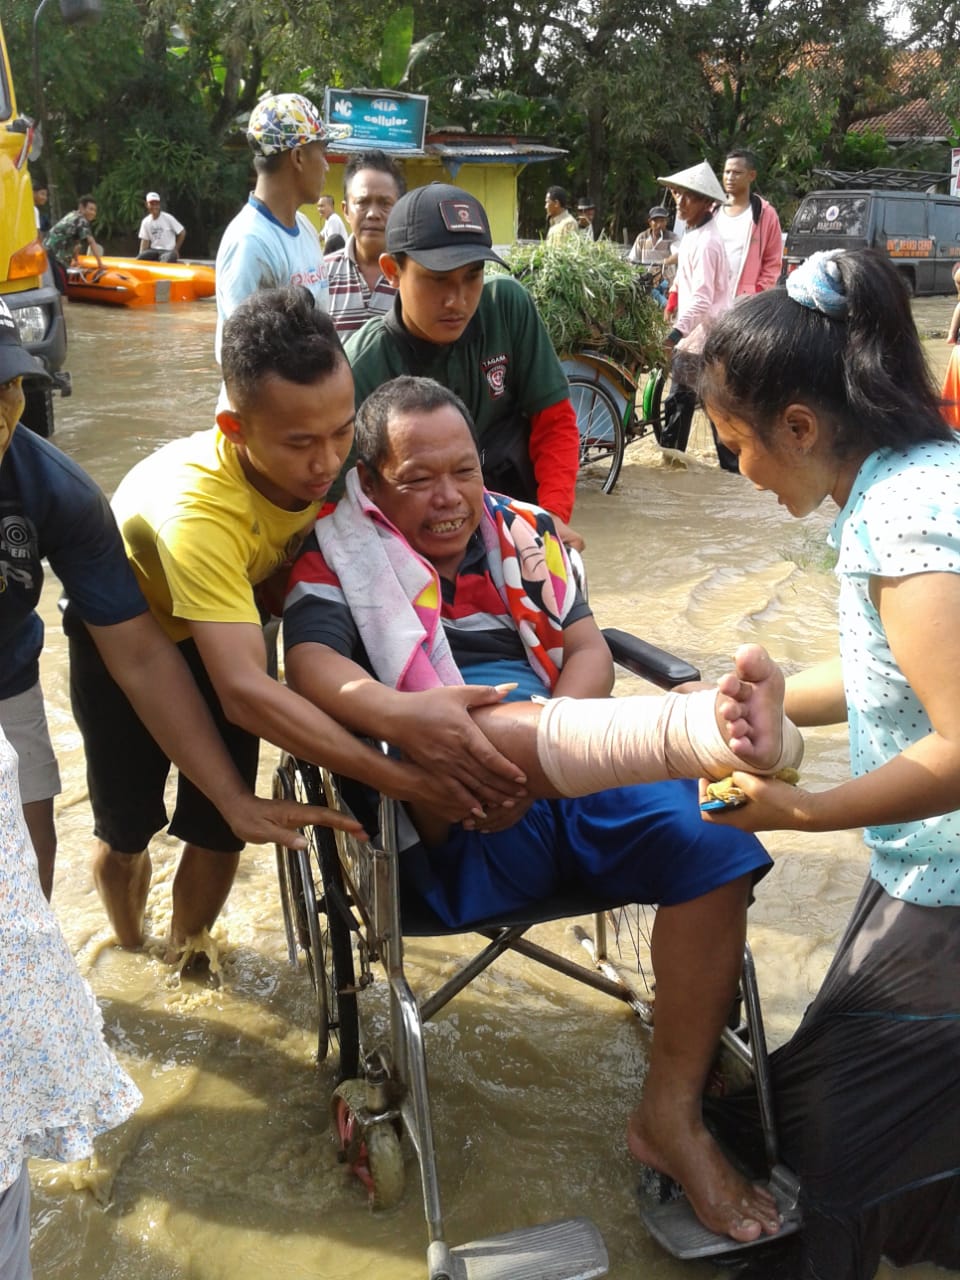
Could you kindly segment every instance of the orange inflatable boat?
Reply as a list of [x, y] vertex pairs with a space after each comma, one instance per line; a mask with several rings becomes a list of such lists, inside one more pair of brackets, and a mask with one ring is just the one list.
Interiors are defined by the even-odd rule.
[[104, 269], [99, 269], [93, 256], [83, 255], [78, 258], [79, 265], [67, 271], [67, 295], [70, 299], [107, 305], [142, 306], [168, 302], [191, 301], [212, 295], [215, 291], [215, 273], [213, 267], [205, 264], [152, 262], [128, 258], [107, 256], [103, 258]]

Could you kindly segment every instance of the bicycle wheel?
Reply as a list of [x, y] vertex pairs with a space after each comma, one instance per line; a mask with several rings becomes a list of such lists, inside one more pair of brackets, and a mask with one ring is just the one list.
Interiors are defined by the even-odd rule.
[[570, 397], [576, 416], [580, 439], [580, 447], [578, 479], [598, 479], [603, 493], [611, 493], [615, 485], [623, 462], [625, 442], [622, 422], [614, 399], [601, 384], [582, 374], [569, 374]]
[[[359, 1021], [352, 944], [352, 919], [334, 838], [328, 827], [308, 827], [303, 830], [308, 842], [306, 850], [277, 850], [280, 880], [288, 947], [295, 962], [297, 945], [303, 951], [316, 995], [318, 1022], [317, 1061], [322, 1062], [332, 1055], [338, 1057], [337, 1074], [339, 1079], [355, 1077], [359, 1069]], [[315, 805], [325, 804], [318, 773], [314, 766], [299, 764], [286, 756], [275, 776], [275, 794]]]
[[661, 442], [663, 423], [663, 406], [668, 378], [666, 371], [660, 366], [649, 371], [646, 378], [642, 397], [642, 420], [639, 424], [641, 431], [648, 426], [652, 428], [657, 444]]

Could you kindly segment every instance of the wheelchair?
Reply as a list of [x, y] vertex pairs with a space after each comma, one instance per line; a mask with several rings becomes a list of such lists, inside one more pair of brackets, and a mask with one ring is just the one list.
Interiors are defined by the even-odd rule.
[[[277, 866], [288, 954], [294, 968], [304, 961], [315, 993], [318, 1028], [317, 1058], [335, 1065], [331, 1120], [340, 1159], [365, 1187], [373, 1209], [387, 1209], [399, 1203], [404, 1189], [403, 1134], [408, 1138], [418, 1161], [427, 1231], [428, 1280], [583, 1280], [607, 1274], [607, 1250], [597, 1228], [585, 1217], [528, 1227], [451, 1248], [445, 1237], [430, 1104], [424, 1025], [504, 953], [511, 951], [628, 1005], [644, 1027], [652, 1028], [655, 999], [650, 990], [648, 908], [605, 902], [585, 902], [583, 894], [554, 898], [520, 912], [451, 929], [405, 889], [401, 869], [405, 814], [392, 800], [285, 754], [275, 774], [274, 795], [350, 811], [372, 836], [369, 844], [326, 828], [308, 828], [306, 850], [277, 849]], [[780, 1238], [799, 1226], [797, 1179], [778, 1160], [765, 1042], [754, 965], [747, 946], [738, 1000], [721, 1040], [726, 1073], [737, 1085], [752, 1078], [757, 1090], [770, 1183], [785, 1219]], [[704, 1228], [674, 1186], [657, 1177], [641, 1191], [641, 1216], [651, 1235], [675, 1257], [698, 1258], [745, 1248]], [[404, 969], [404, 938], [470, 933], [487, 942], [434, 992], [416, 997]], [[665, 690], [700, 677], [696, 668], [624, 632], [608, 628], [603, 633], [618, 665]], [[381, 966], [389, 988], [389, 1042], [367, 1043], [358, 994], [374, 982], [374, 966]], [[592, 932], [575, 923], [570, 931], [589, 960], [572, 960], [525, 937], [536, 923], [593, 915]], [[637, 974], [611, 955], [609, 928], [612, 924], [621, 958], [627, 949]]]

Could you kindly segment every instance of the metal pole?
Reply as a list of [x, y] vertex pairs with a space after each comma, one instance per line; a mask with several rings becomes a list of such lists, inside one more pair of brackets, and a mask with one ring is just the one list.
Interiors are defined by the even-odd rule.
[[34, 14], [32, 28], [32, 50], [34, 89], [37, 113], [43, 145], [50, 147], [46, 164], [51, 223], [56, 221], [60, 214], [52, 158], [52, 144], [48, 136], [47, 122], [40, 67], [38, 28], [40, 17], [49, 0], [41, 0]]

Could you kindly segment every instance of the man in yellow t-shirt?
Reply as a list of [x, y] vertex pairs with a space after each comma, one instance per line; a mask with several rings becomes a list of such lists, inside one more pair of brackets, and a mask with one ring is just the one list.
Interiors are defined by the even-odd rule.
[[[255, 783], [260, 736], [310, 761], [325, 764], [401, 799], [430, 794], [447, 813], [465, 817], [495, 795], [518, 794], [520, 773], [492, 748], [469, 720], [468, 706], [499, 700], [499, 692], [486, 687], [451, 690], [438, 704], [435, 723], [414, 726], [429, 745], [419, 750], [411, 726], [385, 726], [404, 749], [404, 760], [388, 759], [355, 738], [312, 704], [269, 676], [262, 625], [271, 584], [282, 592], [291, 558], [315, 520], [353, 442], [354, 382], [332, 323], [304, 288], [256, 292], [225, 323], [221, 366], [231, 406], [218, 414], [216, 427], [168, 444], [133, 468], [117, 490], [113, 505], [132, 567], [155, 617], [182, 651], [229, 752], [248, 785]], [[169, 763], [101, 662], [83, 626], [71, 626], [69, 617], [72, 704], [84, 738], [96, 843], [93, 875], [121, 946], [140, 946], [151, 867], [146, 845], [166, 821], [163, 794]], [[210, 803], [181, 774], [170, 832], [185, 841], [174, 883], [171, 946], [175, 952], [213, 923], [230, 890], [243, 846]]]

